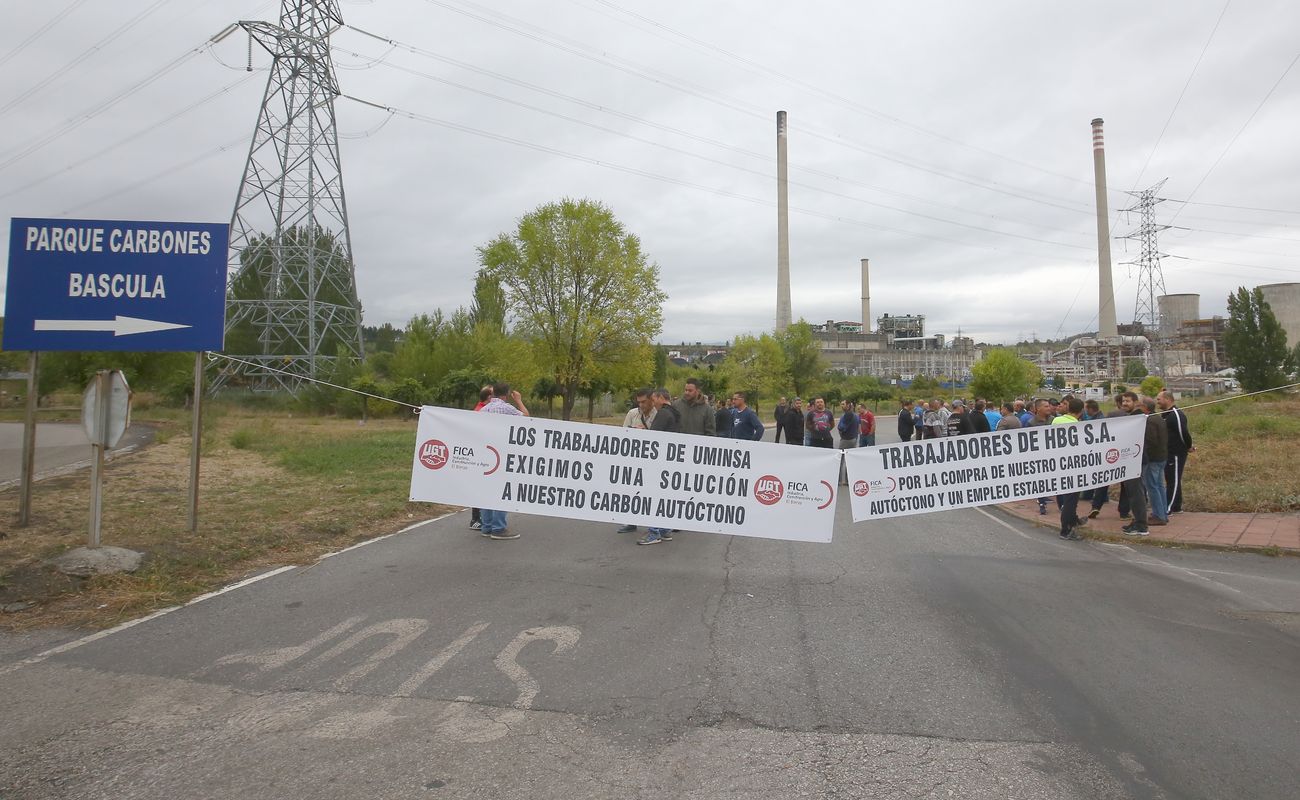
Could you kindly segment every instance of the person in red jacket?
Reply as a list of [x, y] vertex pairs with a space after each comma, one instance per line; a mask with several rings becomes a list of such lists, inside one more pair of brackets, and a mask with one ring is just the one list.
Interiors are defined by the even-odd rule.
[[859, 435], [859, 446], [875, 446], [876, 442], [876, 420], [874, 415], [865, 405], [860, 403], [857, 407], [857, 412], [860, 420]]

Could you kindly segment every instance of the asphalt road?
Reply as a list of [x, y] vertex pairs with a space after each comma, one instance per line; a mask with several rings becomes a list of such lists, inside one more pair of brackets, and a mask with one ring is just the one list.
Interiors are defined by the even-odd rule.
[[[93, 456], [93, 449], [80, 423], [37, 423], [34, 471], [38, 479], [90, 467]], [[23, 423], [0, 422], [0, 489], [18, 483], [21, 475]], [[108, 458], [144, 446], [153, 440], [155, 430], [150, 426], [136, 423], [129, 426], [116, 447], [108, 452]]]
[[495, 543], [469, 531], [465, 512], [212, 598], [33, 663], [18, 662], [37, 650], [6, 649], [0, 682], [0, 798], [412, 798], [792, 798], [1293, 798], [1300, 794], [1300, 628], [1300, 560], [1059, 541], [1054, 534], [973, 509], [854, 526], [842, 499], [834, 544], [820, 545], [683, 533], [670, 543], [642, 548], [607, 525], [513, 515], [521, 540]]

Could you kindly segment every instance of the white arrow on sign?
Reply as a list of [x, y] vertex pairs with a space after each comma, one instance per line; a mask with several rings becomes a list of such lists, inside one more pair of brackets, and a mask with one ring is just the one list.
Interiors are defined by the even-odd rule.
[[129, 335], [192, 327], [184, 324], [177, 324], [118, 315], [112, 320], [34, 320], [34, 331], [93, 331], [111, 332], [116, 336]]

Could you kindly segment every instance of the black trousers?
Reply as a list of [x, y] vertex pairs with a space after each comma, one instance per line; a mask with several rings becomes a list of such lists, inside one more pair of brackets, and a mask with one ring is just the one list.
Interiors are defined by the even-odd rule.
[[1165, 480], [1169, 505], [1167, 509], [1169, 513], [1182, 511], [1182, 492], [1183, 474], [1188, 458], [1187, 453], [1177, 454], [1171, 453], [1166, 462], [1165, 469]]
[[1073, 529], [1079, 525], [1080, 520], [1077, 513], [1077, 509], [1079, 498], [1079, 493], [1074, 492], [1055, 496], [1060, 510], [1061, 535], [1068, 535]]

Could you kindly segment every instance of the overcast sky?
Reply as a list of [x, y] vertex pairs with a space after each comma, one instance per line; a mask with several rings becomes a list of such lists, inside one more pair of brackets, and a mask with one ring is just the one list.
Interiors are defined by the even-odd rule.
[[[794, 316], [814, 321], [860, 319], [859, 259], [872, 260], [871, 314], [925, 314], [928, 330], [998, 343], [1096, 330], [1097, 262], [1090, 119], [1105, 118], [1111, 223], [1116, 236], [1136, 228], [1126, 191], [1166, 179], [1156, 220], [1178, 226], [1159, 235], [1167, 292], [1201, 294], [1201, 315], [1226, 314], [1226, 295], [1236, 287], [1300, 280], [1300, 4], [1287, 0], [1054, 3], [985, 1], [921, 3], [633, 0], [377, 0], [345, 3], [345, 26], [331, 37], [342, 91], [400, 114], [340, 99], [337, 112], [357, 280], [366, 323], [403, 325], [412, 315], [468, 304], [479, 247], [539, 204], [567, 197], [603, 201], [643, 243], [667, 293], [662, 342], [719, 341], [773, 327], [776, 289], [776, 110], [789, 112], [790, 241]], [[247, 73], [248, 39], [241, 31], [208, 48], [207, 40], [236, 19], [276, 19], [279, 2], [198, 3], [185, 0], [11, 0], [0, 35], [0, 211], [4, 216], [228, 222], [267, 77], [268, 54], [256, 47]], [[1133, 320], [1137, 287], [1134, 244], [1114, 241], [1114, 282], [1119, 321]], [[475, 129], [474, 134], [411, 118], [407, 113]]]

